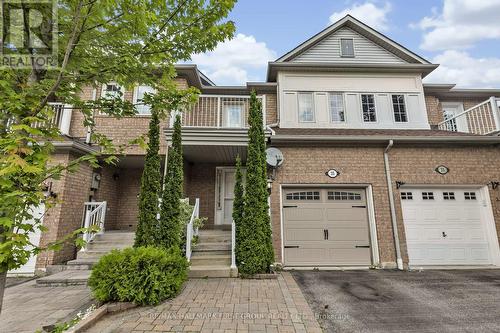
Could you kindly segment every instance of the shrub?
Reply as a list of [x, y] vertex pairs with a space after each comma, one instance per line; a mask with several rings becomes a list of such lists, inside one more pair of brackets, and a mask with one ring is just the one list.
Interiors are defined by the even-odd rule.
[[187, 271], [188, 265], [187, 261], [178, 248], [172, 248], [168, 250], [152, 247], [140, 247], [121, 250], [114, 250], [109, 254], [102, 257], [93, 269], [88, 283], [93, 292], [95, 298], [100, 301], [119, 301], [132, 302], [142, 305], [154, 305], [177, 295], [187, 277]]

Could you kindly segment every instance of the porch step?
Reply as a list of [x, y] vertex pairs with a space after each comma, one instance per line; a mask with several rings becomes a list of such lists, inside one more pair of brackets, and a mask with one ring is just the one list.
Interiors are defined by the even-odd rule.
[[191, 266], [188, 276], [191, 278], [224, 278], [237, 277], [238, 273], [237, 274], [237, 269], [232, 269], [227, 265], [222, 265], [214, 266], [216, 265], [203, 266]]
[[231, 251], [231, 242], [201, 242], [196, 245], [194, 250], [195, 252], [206, 251]]
[[230, 266], [231, 264], [231, 254], [209, 255], [198, 255], [194, 252], [192, 257], [190, 261], [192, 266], [221, 266], [219, 265]]
[[94, 258], [80, 259], [76, 258], [78, 259], [72, 260], [67, 262], [67, 269], [65, 270], [90, 270], [99, 260], [99, 258]]
[[123, 242], [128, 243], [132, 242], [133, 244], [135, 237], [135, 233], [126, 231], [110, 230], [112, 231], [106, 231], [102, 234], [97, 234], [94, 238], [95, 241], [108, 241]]
[[192, 256], [212, 256], [227, 255], [231, 255], [231, 251], [225, 250], [208, 250], [200, 251], [196, 249], [194, 249], [192, 253]]
[[90, 270], [66, 270], [61, 272], [41, 278], [37, 279], [36, 282], [38, 286], [52, 287], [59, 286], [87, 285], [87, 281], [90, 276]]
[[110, 252], [112, 250], [104, 250], [100, 248], [99, 249], [82, 251], [77, 254], [77, 259], [98, 259], [104, 255]]
[[87, 245], [87, 249], [90, 250], [99, 250], [108, 251], [108, 252], [114, 249], [123, 249], [131, 246], [133, 243], [114, 242], [112, 241], [97, 241], [93, 241], [88, 243]]
[[199, 235], [199, 243], [226, 243], [231, 242], [231, 234], [229, 233], [228, 235], [226, 234], [203, 235]]

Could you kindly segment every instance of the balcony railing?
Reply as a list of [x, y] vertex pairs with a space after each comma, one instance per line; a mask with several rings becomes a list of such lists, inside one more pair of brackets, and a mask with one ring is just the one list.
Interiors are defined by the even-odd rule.
[[441, 130], [460, 132], [483, 135], [487, 135], [495, 132], [500, 131], [500, 98], [491, 97], [491, 98], [464, 111], [452, 117], [450, 117], [438, 124], [438, 128]]
[[[185, 127], [222, 128], [247, 128], [250, 102], [250, 96], [218, 95], [200, 95], [198, 102], [185, 112], [181, 113], [182, 121], [182, 125]], [[257, 97], [262, 101], [263, 109], [263, 115], [265, 120], [265, 102], [263, 96]], [[170, 124], [173, 125], [173, 118]]]

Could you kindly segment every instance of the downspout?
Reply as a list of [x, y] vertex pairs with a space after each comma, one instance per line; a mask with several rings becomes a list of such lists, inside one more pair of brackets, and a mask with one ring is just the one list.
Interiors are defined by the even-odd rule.
[[392, 139], [390, 139], [388, 145], [384, 151], [384, 161], [386, 177], [388, 189], [390, 209], [391, 211], [391, 218], [393, 233], [395, 248], [396, 251], [397, 267], [399, 270], [403, 270], [403, 263], [401, 254], [400, 243], [398, 232], [397, 220], [395, 207], [390, 169], [388, 154], [392, 147], [394, 143]]

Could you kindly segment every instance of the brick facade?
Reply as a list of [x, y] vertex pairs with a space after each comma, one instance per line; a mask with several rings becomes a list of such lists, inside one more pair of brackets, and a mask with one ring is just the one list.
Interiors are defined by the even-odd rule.
[[[281, 235], [280, 184], [368, 184], [372, 185], [376, 225], [378, 236], [380, 260], [383, 266], [393, 266], [395, 262], [395, 252], [386, 179], [384, 169], [383, 152], [385, 147], [353, 147], [339, 146], [337, 147], [280, 147], [285, 157], [283, 165], [278, 169], [271, 193], [271, 214], [273, 233], [273, 241], [277, 261], [281, 262]], [[397, 179], [409, 184], [436, 184], [485, 185], [499, 176], [497, 171], [500, 167], [500, 156], [498, 148], [462, 147], [400, 147], [396, 144], [389, 154], [393, 184]], [[408, 262], [399, 193], [394, 184], [393, 189], [396, 203], [398, 226], [404, 263]], [[497, 229], [500, 235], [500, 214], [499, 189], [493, 191], [490, 186], [490, 193]], [[450, 168], [449, 174], [443, 176], [433, 171], [436, 167], [442, 164]], [[341, 172], [340, 176], [333, 179], [326, 176], [325, 172], [332, 167]]]

